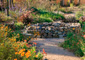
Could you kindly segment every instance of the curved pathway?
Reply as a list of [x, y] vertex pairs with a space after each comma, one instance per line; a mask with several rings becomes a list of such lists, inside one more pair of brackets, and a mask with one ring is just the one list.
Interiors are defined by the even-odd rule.
[[37, 43], [38, 51], [39, 49], [42, 53], [42, 49], [44, 48], [47, 54], [48, 55], [45, 55], [43, 60], [46, 58], [49, 60], [82, 60], [80, 58], [75, 56], [73, 53], [63, 49], [64, 48], [59, 47], [58, 44], [62, 42], [64, 42], [64, 38], [38, 38], [37, 40], [35, 39], [32, 41]]

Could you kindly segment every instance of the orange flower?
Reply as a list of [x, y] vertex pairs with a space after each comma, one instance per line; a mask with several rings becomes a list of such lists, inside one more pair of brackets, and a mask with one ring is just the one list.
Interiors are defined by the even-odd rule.
[[19, 43], [20, 43], [20, 41], [16, 42]]
[[77, 46], [79, 43], [78, 41]]
[[18, 52], [15, 52], [15, 54], [18, 54]]
[[23, 51], [24, 50], [20, 50], [18, 54], [21, 54]]
[[17, 35], [19, 36], [19, 32]]
[[29, 38], [31, 38], [30, 35]]
[[16, 60], [17, 60], [17, 58], [13, 59]]
[[43, 54], [47, 54], [44, 49], [43, 50]]
[[19, 48], [15, 47], [15, 51], [17, 51], [17, 49]]
[[24, 40], [24, 42], [27, 42], [27, 40]]
[[39, 55], [34, 56], [37, 58], [38, 56]]
[[85, 38], [85, 35], [82, 36]]
[[31, 53], [29, 50], [28, 50], [25, 55], [27, 59], [30, 55], [31, 56], [30, 52]]
[[35, 43], [34, 41], [33, 44], [37, 45], [36, 41]]
[[24, 56], [25, 52], [23, 52], [22, 51], [21, 56]]
[[25, 49], [21, 49], [24, 51], [25, 51]]
[[72, 29], [75, 30], [75, 28]]

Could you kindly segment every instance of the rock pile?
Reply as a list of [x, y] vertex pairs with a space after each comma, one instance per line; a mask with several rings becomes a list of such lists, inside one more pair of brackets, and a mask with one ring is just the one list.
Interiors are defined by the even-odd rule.
[[68, 31], [72, 29], [72, 28], [79, 29], [80, 25], [79, 23], [65, 23], [61, 21], [55, 21], [57, 22], [46, 23], [48, 22], [43, 23], [39, 23], [32, 25], [27, 28], [29, 28], [27, 32], [29, 33], [33, 33], [34, 30], [40, 33], [40, 37], [43, 38], [57, 38], [66, 36], [67, 32]]

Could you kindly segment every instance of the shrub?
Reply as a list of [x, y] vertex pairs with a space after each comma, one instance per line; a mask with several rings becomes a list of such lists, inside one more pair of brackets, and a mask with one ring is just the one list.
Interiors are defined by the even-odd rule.
[[57, 12], [57, 14], [50, 12], [39, 10], [39, 14], [36, 14], [40, 17], [38, 18], [45, 18], [48, 19], [46, 18], [51, 19], [54, 21], [55, 20], [61, 19], [65, 19], [63, 15], [62, 14], [58, 14]]
[[32, 16], [30, 11], [26, 12], [25, 14], [21, 14], [23, 15], [18, 18], [18, 22], [21, 22], [26, 25], [32, 22], [34, 20], [30, 17]]
[[[84, 45], [85, 47], [85, 29], [81, 28], [83, 29], [79, 31], [81, 32], [76, 32], [76, 31], [73, 27], [73, 32], [72, 30], [68, 32], [67, 36], [64, 43], [62, 44], [62, 48], [63, 47], [75, 53], [76, 56], [84, 56], [85, 54], [85, 50], [84, 52], [85, 48]], [[83, 25], [83, 27], [84, 27], [84, 26]], [[78, 30], [79, 30], [79, 29], [78, 28]]]
[[83, 12], [82, 11], [78, 11], [77, 13], [76, 11], [76, 19], [80, 20], [78, 19], [83, 16]]
[[19, 30], [23, 28], [24, 28], [24, 24], [22, 22], [18, 22], [14, 24], [15, 30]]

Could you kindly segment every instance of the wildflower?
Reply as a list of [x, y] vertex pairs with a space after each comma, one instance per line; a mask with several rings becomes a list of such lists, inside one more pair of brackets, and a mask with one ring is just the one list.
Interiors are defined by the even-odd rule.
[[79, 41], [81, 41], [80, 39]]
[[13, 40], [16, 41], [16, 39]]
[[24, 51], [25, 51], [25, 49], [21, 49]]
[[35, 53], [37, 52], [35, 51], [34, 51]]
[[33, 44], [37, 45], [36, 41], [35, 43], [34, 41]]
[[16, 46], [19, 47], [19, 46], [20, 45]]
[[39, 55], [34, 56], [37, 58], [38, 56]]
[[78, 41], [77, 46], [79, 43]]
[[9, 29], [10, 31], [12, 30], [10, 29]]
[[31, 38], [30, 35], [29, 38]]
[[4, 43], [0, 44], [3, 46], [4, 46]]
[[2, 25], [1, 29], [5, 28], [3, 27]]
[[15, 52], [15, 54], [18, 54], [18, 52]]
[[19, 43], [20, 43], [20, 41], [16, 42]]
[[19, 32], [17, 35], [19, 36]]
[[43, 50], [43, 54], [47, 54], [44, 49]]
[[7, 29], [8, 27], [9, 26], [4, 27]]
[[24, 42], [27, 42], [27, 40], [24, 40]]
[[30, 26], [30, 24], [26, 25], [29, 26]]
[[30, 47], [28, 46], [30, 45], [26, 44], [27, 47]]
[[15, 47], [15, 51], [19, 50], [17, 49], [19, 48]]
[[30, 43], [29, 46], [32, 46]]
[[32, 53], [28, 50], [25, 55], [26, 55], [26, 59], [27, 58], [32, 55], [29, 53]]
[[23, 51], [24, 50], [20, 50], [18, 54], [21, 54]]
[[17, 60], [17, 58], [13, 59], [16, 60]]
[[72, 29], [75, 30], [75, 28]]
[[85, 35], [82, 36], [85, 38]]
[[75, 45], [73, 44], [72, 44], [73, 46]]
[[21, 56], [24, 56], [25, 52], [23, 52], [22, 51]]

